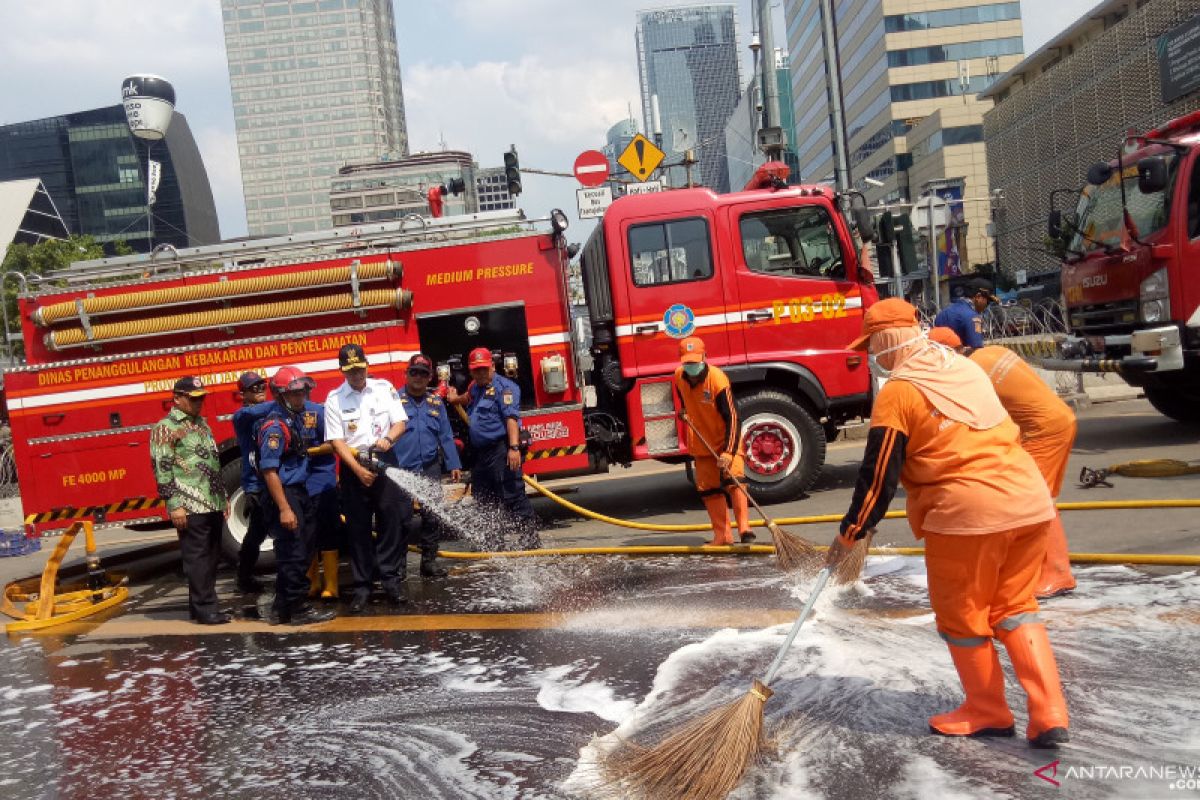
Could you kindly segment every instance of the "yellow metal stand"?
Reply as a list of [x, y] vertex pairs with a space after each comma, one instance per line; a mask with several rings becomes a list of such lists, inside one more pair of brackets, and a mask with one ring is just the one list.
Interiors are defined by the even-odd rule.
[[[95, 545], [93, 521], [82, 520], [72, 524], [61, 536], [40, 577], [11, 583], [6, 586], [0, 604], [0, 611], [18, 621], [7, 624], [6, 629], [9, 633], [42, 629], [86, 618], [123, 602], [129, 596], [124, 578], [107, 574], [101, 568]], [[56, 593], [58, 573], [67, 552], [80, 530], [84, 532], [88, 575], [84, 581], [63, 587], [64, 591]]]

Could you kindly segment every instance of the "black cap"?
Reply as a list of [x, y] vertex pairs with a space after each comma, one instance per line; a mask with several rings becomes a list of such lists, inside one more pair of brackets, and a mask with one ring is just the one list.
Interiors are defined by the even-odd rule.
[[198, 376], [186, 376], [178, 379], [174, 386], [173, 392], [178, 395], [183, 394], [192, 397], [203, 397], [208, 393], [201, 380]]
[[994, 287], [991, 281], [984, 278], [974, 278], [969, 282], [966, 295], [972, 297], [981, 294], [985, 294], [991, 302], [998, 302], [998, 299], [994, 293]]
[[338, 358], [341, 371], [345, 372], [357, 368], [366, 368], [368, 364], [363, 348], [357, 344], [352, 343], [344, 345], [340, 350]]
[[252, 371], [247, 371], [240, 376], [237, 382], [237, 386], [240, 391], [245, 392], [258, 385], [263, 385], [265, 389], [266, 380], [256, 372]]
[[409, 372], [418, 371], [423, 371], [429, 374], [433, 373], [433, 365], [431, 360], [423, 354], [417, 353], [409, 360], [407, 368]]

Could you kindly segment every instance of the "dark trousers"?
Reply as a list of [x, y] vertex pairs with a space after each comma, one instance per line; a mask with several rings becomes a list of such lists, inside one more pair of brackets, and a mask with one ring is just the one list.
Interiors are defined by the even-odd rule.
[[[436, 515], [426, 508], [420, 511], [415, 510], [405, 526], [405, 534], [406, 546], [415, 544], [420, 546], [422, 563], [435, 561], [442, 525]], [[442, 473], [442, 465], [440, 460], [435, 460], [418, 471], [419, 474], [436, 481], [440, 481]]]
[[221, 512], [188, 513], [186, 527], [178, 532], [183, 570], [188, 583], [190, 615], [192, 619], [218, 613], [217, 596], [215, 587], [224, 517]]
[[314, 519], [311, 501], [303, 485], [284, 486], [284, 494], [290, 508], [296, 517], [298, 524], [296, 530], [287, 530], [280, 524], [280, 510], [267, 490], [262, 491], [263, 508], [269, 534], [272, 539], [276, 558], [276, 583], [274, 607], [276, 613], [285, 616], [306, 604], [309, 585], [307, 572], [313, 551], [314, 537]]
[[476, 445], [476, 461], [472, 469], [472, 492], [478, 502], [490, 504], [502, 504], [508, 511], [525, 520], [535, 520], [535, 515], [531, 504], [526, 496], [520, 468], [514, 471], [507, 467], [507, 439], [500, 439], [484, 445]]
[[248, 517], [248, 526], [239, 550], [238, 559], [237, 578], [240, 583], [251, 579], [258, 561], [262, 545], [267, 537], [267, 527], [262, 505], [262, 496], [260, 492], [245, 492]]
[[354, 473], [347, 469], [341, 474], [342, 506], [346, 516], [346, 532], [355, 597], [369, 596], [374, 581], [379, 579], [385, 592], [393, 593], [401, 591], [406, 565], [406, 547], [404, 539], [404, 527], [411, 515], [411, 502], [394, 482], [383, 474], [377, 475], [371, 487], [364, 486]]
[[316, 529], [316, 546], [318, 551], [336, 551], [341, 549], [345, 541], [345, 526], [342, 520], [341, 495], [336, 487], [332, 487], [313, 497], [314, 512]]

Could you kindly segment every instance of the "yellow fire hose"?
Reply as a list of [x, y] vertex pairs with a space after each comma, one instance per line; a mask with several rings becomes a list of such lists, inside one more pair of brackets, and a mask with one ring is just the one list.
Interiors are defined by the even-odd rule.
[[47, 333], [44, 338], [45, 345], [51, 352], [106, 341], [135, 339], [166, 333], [202, 330], [287, 317], [300, 317], [339, 311], [393, 308], [400, 310], [411, 307], [413, 294], [408, 290], [387, 288], [362, 291], [356, 306], [352, 294], [347, 293], [334, 295], [180, 314], [176, 314], [146, 319], [93, 325], [91, 339], [82, 328], [73, 328]]
[[79, 318], [81, 306], [84, 314], [95, 315], [176, 305], [204, 300], [221, 299], [260, 295], [264, 293], [336, 285], [351, 281], [352, 271], [360, 282], [382, 279], [399, 279], [402, 275], [402, 266], [389, 260], [371, 263], [324, 268], [302, 272], [284, 273], [237, 280], [219, 281], [123, 294], [84, 298], [77, 304], [74, 300], [55, 303], [34, 310], [32, 318], [35, 324], [44, 327], [65, 320]]
[[[16, 620], [6, 626], [8, 633], [41, 629], [85, 618], [117, 605], [127, 599], [128, 591], [123, 578], [109, 575], [101, 570], [95, 544], [93, 524], [91, 520], [82, 520], [72, 524], [63, 534], [50, 557], [40, 577], [8, 584], [0, 601], [0, 611]], [[80, 531], [84, 531], [87, 569], [86, 586], [57, 592], [58, 571], [71, 544]]]

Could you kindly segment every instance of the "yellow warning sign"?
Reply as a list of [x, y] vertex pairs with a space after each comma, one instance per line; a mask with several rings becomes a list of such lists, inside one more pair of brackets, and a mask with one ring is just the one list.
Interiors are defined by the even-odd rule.
[[665, 156], [664, 152], [656, 146], [642, 134], [638, 134], [621, 154], [617, 161], [641, 182], [647, 180], [661, 163]]

